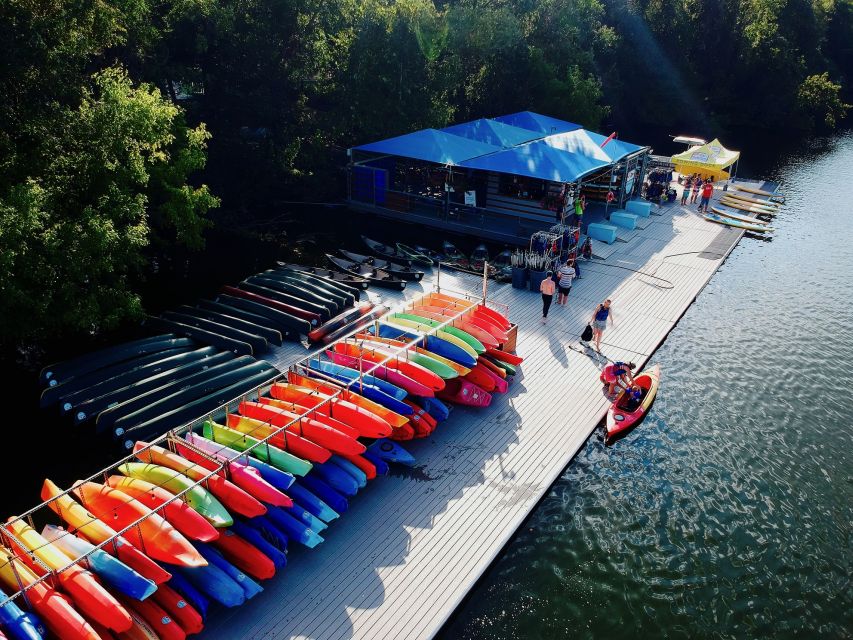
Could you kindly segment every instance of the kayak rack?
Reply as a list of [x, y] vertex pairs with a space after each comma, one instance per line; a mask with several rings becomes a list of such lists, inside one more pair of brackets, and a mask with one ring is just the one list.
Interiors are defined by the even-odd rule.
[[[10, 595], [0, 592], [0, 607], [21, 598], [29, 605], [28, 590], [45, 582], [54, 588], [58, 588], [58, 576], [76, 565], [87, 562], [88, 558], [97, 551], [111, 546], [115, 555], [123, 534], [135, 529], [142, 544], [141, 551], [145, 552], [144, 543], [141, 533], [141, 524], [155, 513], [161, 515], [169, 504], [184, 499], [185, 495], [197, 487], [206, 487], [210, 478], [217, 475], [230, 476], [230, 463], [250, 454], [260, 447], [266, 447], [268, 452], [271, 439], [295, 426], [301, 435], [301, 421], [318, 414], [318, 409], [331, 403], [345, 391], [364, 384], [363, 377], [393, 360], [408, 359], [409, 349], [427, 336], [432, 335], [455, 322], [479, 304], [488, 304], [508, 310], [508, 306], [487, 299], [486, 264], [485, 268], [482, 296], [446, 288], [444, 290], [471, 302], [443, 322], [424, 331], [412, 329], [405, 332], [418, 334], [402, 346], [389, 346], [390, 354], [379, 362], [365, 361], [359, 356], [359, 379], [345, 383], [312, 369], [312, 376], [325, 380], [339, 390], [280, 427], [264, 422], [265, 426], [273, 427], [274, 431], [225, 461], [201, 451], [197, 451], [217, 466], [212, 471], [193, 462], [191, 467], [200, 467], [204, 475], [164, 503], [100, 543], [59, 569], [53, 570], [43, 562], [9, 529], [9, 525], [23, 521], [38, 532], [33, 517], [50, 509], [50, 504], [72, 493], [74, 486], [0, 525], [0, 543], [12, 551], [10, 564], [18, 584], [19, 591]], [[164, 446], [176, 454], [175, 441], [196, 450], [190, 443], [179, 437], [223, 412], [227, 415], [233, 405], [255, 397], [260, 398], [267, 389], [277, 382], [286, 379], [286, 373], [279, 373], [251, 390], [229, 400], [217, 409], [182, 426], [160, 435], [138, 451], [131, 453], [87, 478], [82, 482], [106, 480], [122, 464], [139, 459], [154, 446]], [[25, 566], [17, 555], [26, 556], [43, 569], [43, 575], [25, 585], [18, 571], [18, 563]], [[373, 326], [378, 327], [384, 317], [417, 304], [430, 294], [426, 292], [417, 297], [399, 304], [375, 321]], [[363, 327], [327, 345], [315, 354], [318, 358], [327, 349], [338, 343], [350, 341]], [[290, 371], [308, 367], [313, 355], [290, 365]], [[65, 535], [73, 535], [81, 528], [100, 519], [94, 518], [77, 528], [67, 527]], [[86, 509], [85, 499], [70, 496]], [[441, 292], [437, 278], [435, 292]], [[251, 436], [252, 432], [243, 434]]]

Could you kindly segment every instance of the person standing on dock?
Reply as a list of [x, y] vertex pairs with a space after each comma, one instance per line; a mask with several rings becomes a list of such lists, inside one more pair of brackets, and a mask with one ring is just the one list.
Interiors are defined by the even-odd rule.
[[593, 337], [595, 344], [595, 350], [600, 353], [600, 343], [603, 332], [607, 327], [608, 318], [613, 322], [613, 316], [611, 308], [611, 299], [606, 299], [603, 303], [599, 304], [593, 314], [590, 323], [593, 330]]
[[714, 190], [713, 183], [709, 180], [704, 183], [702, 190], [702, 195], [699, 207], [699, 211], [706, 213], [708, 212], [708, 206]]
[[565, 306], [572, 286], [572, 282], [576, 275], [576, 271], [573, 266], [573, 261], [568, 258], [558, 270], [559, 280], [558, 284], [559, 292], [557, 303], [560, 305]]
[[552, 303], [554, 292], [555, 294], [556, 284], [553, 278], [553, 273], [549, 271], [545, 279], [543, 279], [540, 285], [540, 291], [542, 295], [543, 307], [542, 324], [546, 323], [549, 309]]
[[689, 196], [691, 188], [691, 180], [688, 178], [685, 182], [683, 188], [681, 199], [681, 205], [684, 206], [687, 204], [687, 200]]
[[691, 195], [690, 204], [695, 204], [697, 200], [701, 184], [701, 179], [697, 176], [693, 183], [692, 187], [692, 191]]

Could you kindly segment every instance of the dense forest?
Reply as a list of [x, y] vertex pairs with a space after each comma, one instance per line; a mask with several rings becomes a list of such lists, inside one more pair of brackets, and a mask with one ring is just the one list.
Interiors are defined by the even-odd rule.
[[853, 0], [312, 0], [0, 0], [0, 267], [0, 334], [7, 345], [28, 343], [45, 337], [96, 332], [141, 313], [135, 284], [158, 249], [171, 246], [201, 247], [208, 226], [264, 215], [273, 201], [335, 199], [342, 187], [346, 147], [418, 128], [529, 109], [591, 126], [660, 125], [662, 117], [676, 130], [708, 136], [735, 126], [799, 135], [836, 128], [844, 120], [853, 89]]

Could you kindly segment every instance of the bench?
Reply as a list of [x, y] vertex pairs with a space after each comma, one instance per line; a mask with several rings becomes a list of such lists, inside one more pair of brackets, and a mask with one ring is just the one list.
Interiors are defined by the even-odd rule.
[[616, 241], [617, 228], [612, 225], [600, 223], [591, 223], [587, 225], [587, 233], [590, 238], [610, 244]]
[[621, 210], [612, 213], [610, 216], [610, 220], [611, 224], [624, 229], [633, 230], [636, 228], [637, 224], [638, 216]]
[[625, 209], [628, 212], [646, 218], [650, 217], [652, 204], [648, 202], [640, 200], [631, 200], [626, 202]]

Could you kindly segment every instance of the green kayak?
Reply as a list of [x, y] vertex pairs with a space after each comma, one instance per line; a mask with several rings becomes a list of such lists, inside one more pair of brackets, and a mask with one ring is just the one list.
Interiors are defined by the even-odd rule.
[[[476, 338], [467, 332], [450, 325], [443, 326], [443, 331], [455, 336], [468, 344], [478, 355], [486, 352], [486, 347]], [[392, 317], [410, 320], [433, 327], [441, 326], [441, 322], [413, 314], [401, 313], [396, 313]]]
[[230, 527], [233, 523], [233, 518], [219, 500], [201, 486], [193, 486], [196, 482], [177, 471], [158, 465], [139, 462], [124, 463], [118, 467], [119, 472], [128, 477], [143, 480], [160, 487], [174, 494], [187, 490], [183, 497], [184, 501], [216, 528]]
[[[290, 453], [272, 445], [265, 444], [254, 449], [250, 453], [257, 458], [274, 466], [281, 470], [295, 475], [304, 476], [310, 471], [313, 465], [309, 462], [295, 456]], [[208, 439], [222, 444], [238, 451], [244, 451], [259, 442], [259, 440], [214, 422], [206, 421], [203, 426], [203, 436]]]
[[517, 370], [515, 366], [510, 363], [505, 362], [491, 357], [484, 356], [488, 361], [502, 369], [507, 372], [507, 375], [516, 375]]

